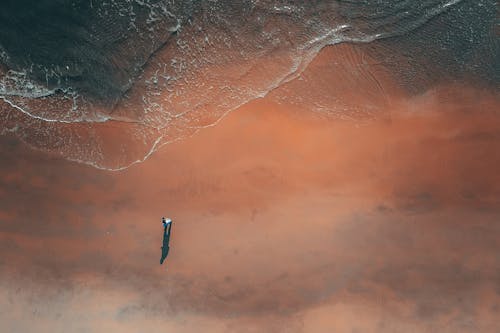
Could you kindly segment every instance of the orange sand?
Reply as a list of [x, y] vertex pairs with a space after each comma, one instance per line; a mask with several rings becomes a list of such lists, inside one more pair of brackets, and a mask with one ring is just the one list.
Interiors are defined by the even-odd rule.
[[[1, 140], [0, 230], [0, 325], [10, 331], [56, 332], [86, 330], [93, 332], [153, 332], [498, 332], [500, 265], [498, 235], [500, 211], [500, 134], [499, 101], [493, 96], [464, 87], [439, 87], [419, 97], [405, 97], [385, 73], [375, 77], [386, 95], [375, 104], [383, 111], [370, 121], [341, 121], [272, 101], [280, 92], [240, 108], [217, 125], [179, 143], [166, 146], [144, 163], [121, 172], [104, 172], [34, 152], [6, 137]], [[163, 266], [159, 265], [162, 215], [174, 218], [170, 255]], [[324, 79], [331, 91], [346, 91], [337, 98], [353, 102], [356, 96], [352, 89], [341, 88], [344, 81], [328, 76]]]

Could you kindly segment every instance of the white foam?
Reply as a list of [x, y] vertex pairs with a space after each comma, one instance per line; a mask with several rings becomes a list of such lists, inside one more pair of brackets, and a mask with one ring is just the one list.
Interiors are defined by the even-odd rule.
[[56, 89], [49, 89], [38, 84], [29, 79], [26, 71], [19, 71], [9, 70], [0, 80], [0, 96], [15, 96], [27, 98], [35, 98], [46, 97], [52, 95], [56, 92]]

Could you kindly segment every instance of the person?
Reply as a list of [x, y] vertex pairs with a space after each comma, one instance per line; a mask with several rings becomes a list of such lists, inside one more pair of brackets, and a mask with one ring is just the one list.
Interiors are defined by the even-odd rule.
[[163, 246], [161, 247], [162, 251], [162, 255], [160, 260], [160, 264], [163, 264], [164, 261], [168, 255], [169, 251], [169, 243], [171, 234], [172, 220], [169, 218], [162, 217], [162, 223], [164, 228], [163, 239]]

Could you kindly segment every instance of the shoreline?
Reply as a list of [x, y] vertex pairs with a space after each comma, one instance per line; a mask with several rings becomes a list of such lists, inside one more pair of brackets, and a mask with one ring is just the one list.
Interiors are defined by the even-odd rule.
[[[12, 330], [32, 331], [42, 321], [47, 330], [56, 331], [68, 326], [97, 332], [115, 329], [125, 332], [166, 327], [178, 332], [246, 332], [312, 332], [361, 330], [365, 332], [418, 331], [468, 332], [472, 324], [475, 331], [496, 332], [499, 297], [494, 288], [500, 272], [496, 255], [500, 249], [496, 241], [500, 211], [500, 155], [498, 98], [466, 87], [454, 88], [442, 87], [413, 98], [402, 98], [400, 92], [391, 90], [391, 82], [380, 81], [386, 92], [384, 99], [354, 99], [355, 82], [337, 81], [328, 76], [316, 78], [328, 89], [341, 92], [335, 99], [353, 107], [379, 101], [374, 107], [384, 110], [383, 116], [366, 121], [330, 120], [291, 104], [277, 105], [275, 95], [249, 103], [227, 116], [220, 123], [178, 143], [165, 146], [144, 162], [118, 172], [102, 171], [29, 149], [11, 137], [0, 137], [0, 252], [0, 296], [0, 322], [12, 323]], [[160, 216], [173, 217], [171, 252], [163, 266], [159, 266], [162, 227]], [[309, 69], [315, 78], [332, 55], [328, 54]], [[283, 87], [289, 92], [311, 84], [306, 75], [303, 83]], [[13, 322], [11, 318], [24, 318], [21, 324]]]

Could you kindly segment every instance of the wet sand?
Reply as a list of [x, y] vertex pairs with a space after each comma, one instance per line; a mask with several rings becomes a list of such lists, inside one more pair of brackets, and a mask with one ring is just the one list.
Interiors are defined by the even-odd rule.
[[[180, 142], [165, 146], [145, 162], [119, 172], [106, 172], [33, 151], [11, 137], [1, 137], [0, 156], [0, 324], [9, 332], [121, 331], [222, 332], [497, 332], [500, 298], [500, 246], [498, 242], [500, 210], [500, 120], [497, 95], [458, 85], [437, 87], [418, 97], [409, 97], [399, 90], [387, 71], [370, 71], [374, 78], [345, 81], [345, 73], [354, 71], [345, 64], [361, 64], [360, 55], [342, 61], [327, 49], [298, 81], [290, 83], [266, 98], [244, 105], [216, 125]], [[375, 111], [346, 119], [307, 110], [285, 98], [309, 87], [314, 77], [326, 91], [337, 92], [332, 102], [354, 111], [368, 105]], [[162, 230], [160, 216], [173, 217], [171, 252], [163, 267], [159, 265]], [[323, 71], [327, 59], [336, 61], [346, 72], [330, 70], [337, 75], [307, 75], [315, 70]], [[384, 93], [363, 94], [381, 88]]]

